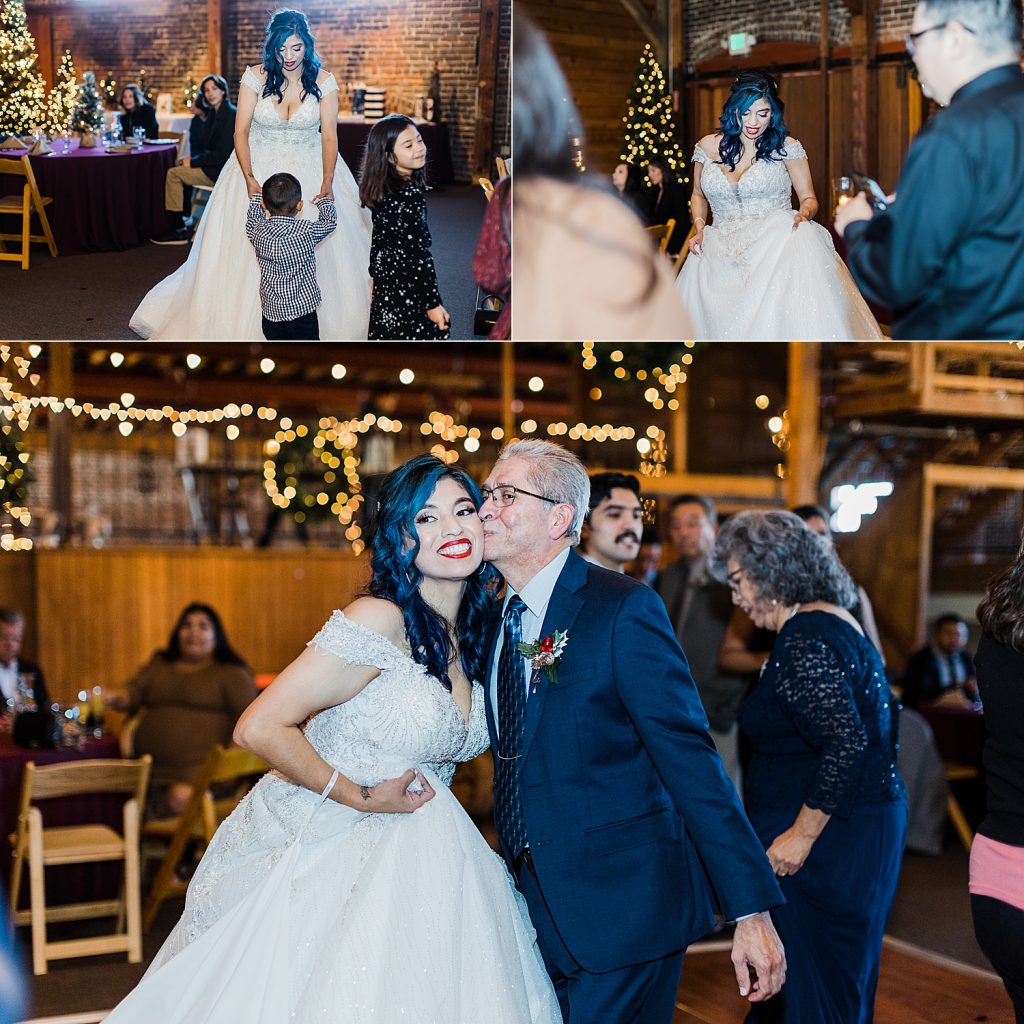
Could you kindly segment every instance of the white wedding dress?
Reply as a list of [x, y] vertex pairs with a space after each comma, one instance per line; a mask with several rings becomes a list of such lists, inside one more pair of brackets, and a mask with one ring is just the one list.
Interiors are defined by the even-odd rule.
[[[233, 152], [217, 179], [184, 265], [151, 289], [130, 319], [130, 328], [143, 338], [193, 340], [262, 339], [258, 263], [244, 228], [249, 196], [236, 156]], [[360, 208], [356, 181], [340, 154], [335, 167], [333, 187], [338, 227], [317, 248], [317, 276], [323, 300], [318, 310], [321, 340], [366, 340], [370, 301], [368, 268], [371, 227], [370, 212]], [[261, 182], [277, 172], [290, 172], [301, 182], [304, 207], [299, 216], [314, 219], [319, 215], [311, 200], [319, 193], [323, 179], [319, 102], [309, 94], [289, 120], [281, 119], [276, 97], [262, 97], [263, 84], [248, 68], [240, 83], [261, 97], [256, 104], [249, 139], [253, 175]], [[330, 74], [320, 85], [324, 95], [338, 90], [336, 79]]]
[[475, 682], [468, 725], [450, 693], [423, 668], [378, 634], [336, 612], [310, 643], [323, 656], [380, 668], [380, 674], [350, 701], [312, 716], [304, 727], [306, 737], [326, 761], [357, 783], [370, 786], [418, 766], [436, 790], [436, 796], [412, 814], [366, 813], [326, 800], [269, 772], [218, 829], [189, 886], [184, 913], [138, 986], [106, 1019], [107, 1024], [372, 1024], [562, 1024], [557, 1001], [536, 945], [526, 908], [501, 859], [490, 849], [448, 788], [457, 763], [478, 755], [488, 744], [483, 688]]
[[[881, 338], [878, 325], [836, 251], [828, 230], [811, 220], [793, 230], [792, 182], [783, 160], [756, 160], [737, 182], [728, 180], [723, 168], [697, 144], [693, 159], [702, 165], [700, 186], [711, 207], [712, 223], [705, 228], [701, 255], [688, 255], [675, 284], [693, 323], [693, 337], [702, 340], [863, 340]], [[787, 159], [807, 158], [803, 145], [794, 141], [786, 145]]]

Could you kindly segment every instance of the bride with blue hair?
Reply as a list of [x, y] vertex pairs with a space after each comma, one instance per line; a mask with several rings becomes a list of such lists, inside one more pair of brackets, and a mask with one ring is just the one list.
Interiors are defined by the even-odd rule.
[[[776, 81], [764, 71], [743, 71], [736, 77], [721, 115], [719, 130], [702, 138], [695, 147], [691, 212], [695, 232], [689, 243], [689, 254], [676, 281], [677, 288], [694, 324], [694, 337], [701, 339], [786, 340], [870, 339], [881, 337], [877, 323], [837, 253], [828, 230], [813, 221], [818, 208], [805, 148], [789, 134]], [[799, 206], [794, 210], [791, 196], [795, 190]]]
[[482, 563], [483, 540], [479, 489], [465, 471], [427, 454], [413, 459], [386, 476], [381, 488], [368, 591], [329, 619], [303, 652], [243, 714], [235, 729], [235, 740], [264, 758], [272, 768], [217, 831], [189, 886], [183, 914], [138, 986], [106, 1019], [109, 1024], [281, 1024], [285, 1021], [434, 1022], [457, 1024], [560, 1024], [561, 1016], [525, 906], [501, 860], [492, 852], [448, 788], [456, 766], [486, 750], [488, 737], [482, 684], [497, 574]]
[[273, 14], [268, 25], [260, 64], [247, 68], [242, 76], [237, 105], [234, 153], [229, 157], [208, 200], [185, 264], [150, 290], [131, 318], [130, 326], [140, 337], [172, 339], [262, 339], [260, 276], [255, 253], [244, 231], [249, 199], [271, 175], [288, 172], [301, 183], [303, 208], [298, 216], [315, 220], [319, 213], [311, 200], [323, 196], [334, 198], [338, 228], [316, 247], [317, 279], [323, 300], [317, 310], [321, 337], [330, 340], [366, 340], [369, 319], [370, 291], [368, 271], [371, 226], [368, 212], [361, 208], [355, 178], [338, 153], [338, 84], [333, 74], [323, 68], [305, 14], [284, 8]]

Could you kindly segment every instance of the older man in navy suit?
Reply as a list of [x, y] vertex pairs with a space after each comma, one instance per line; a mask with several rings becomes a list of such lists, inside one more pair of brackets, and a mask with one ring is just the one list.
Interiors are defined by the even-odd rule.
[[508, 585], [487, 681], [487, 710], [495, 761], [495, 817], [503, 852], [527, 901], [565, 1021], [575, 1024], [656, 1024], [672, 1018], [685, 946], [711, 929], [716, 912], [737, 922], [732, 957], [740, 994], [755, 1003], [778, 993], [785, 976], [785, 953], [766, 910], [784, 902], [769, 863], [744, 814], [709, 735], [708, 724], [685, 659], [658, 594], [631, 579], [587, 563], [573, 551], [588, 504], [589, 482], [584, 466], [571, 453], [546, 441], [521, 441], [505, 447], [483, 488], [484, 555], [505, 577]]

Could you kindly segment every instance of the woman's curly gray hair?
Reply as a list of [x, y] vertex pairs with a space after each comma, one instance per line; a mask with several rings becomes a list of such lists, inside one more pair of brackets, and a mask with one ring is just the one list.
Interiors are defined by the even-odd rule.
[[821, 601], [850, 609], [857, 601], [856, 585], [827, 540], [814, 533], [799, 517], [788, 511], [744, 511], [733, 516], [719, 529], [712, 559], [712, 572], [718, 580], [727, 581], [729, 560], [734, 559], [759, 596], [786, 606]]

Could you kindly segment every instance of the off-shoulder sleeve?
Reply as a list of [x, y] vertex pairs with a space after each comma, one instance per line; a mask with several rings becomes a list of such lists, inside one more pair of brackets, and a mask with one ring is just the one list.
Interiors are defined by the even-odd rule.
[[348, 618], [340, 611], [334, 611], [331, 617], [307, 645], [326, 655], [331, 655], [351, 664], [370, 666], [384, 669], [390, 667], [405, 657], [390, 640], [373, 630]]
[[339, 91], [339, 87], [337, 81], [332, 73], [328, 72], [326, 78], [318, 84], [321, 91], [321, 96], [329, 95], [330, 93]]
[[844, 818], [850, 815], [863, 772], [868, 742], [867, 732], [853, 699], [850, 676], [837, 651], [817, 635], [801, 633], [780, 637], [771, 660], [778, 663], [776, 693], [785, 713], [803, 739], [819, 756], [818, 770], [803, 802], [808, 806]]
[[806, 151], [800, 142], [795, 139], [784, 144], [784, 159], [806, 159], [807, 155]]
[[699, 143], [695, 145], [692, 162], [707, 166], [712, 163], [712, 159], [701, 146]]
[[260, 97], [262, 94], [264, 85], [260, 79], [251, 69], [247, 67], [244, 72], [241, 81], [241, 85], [247, 87], [253, 91]]

